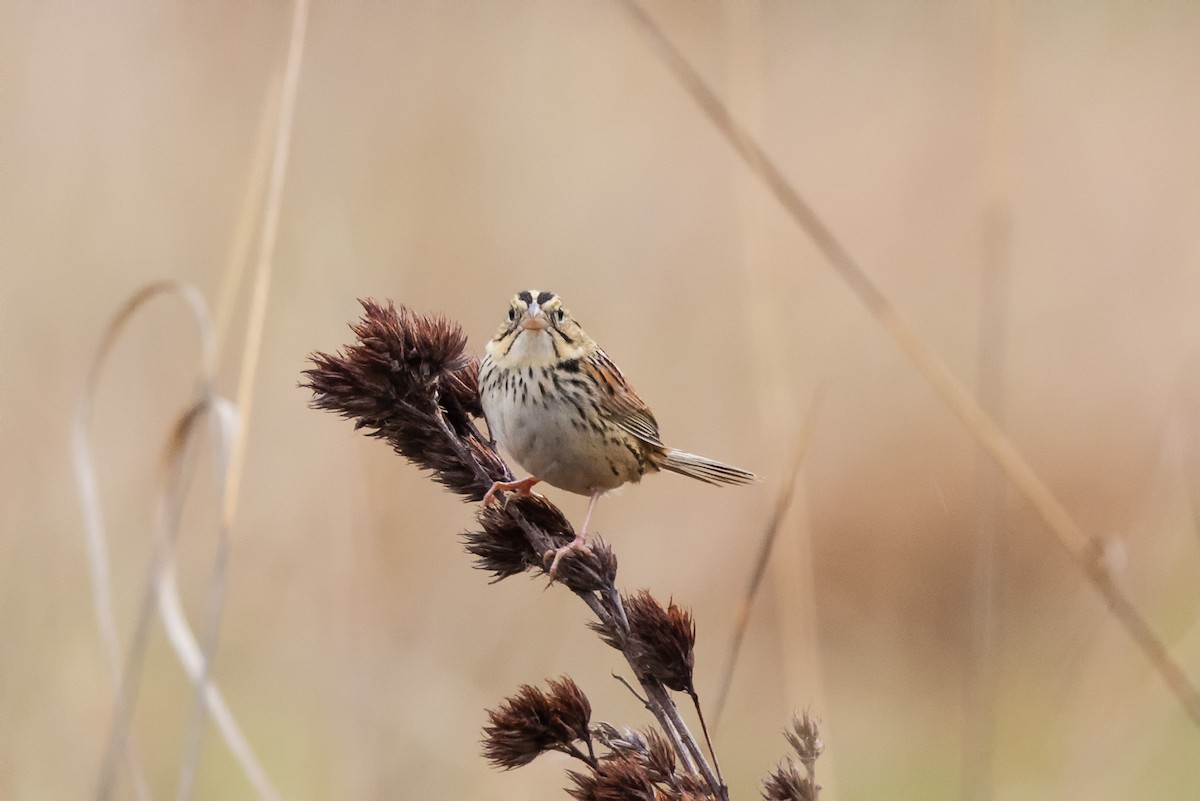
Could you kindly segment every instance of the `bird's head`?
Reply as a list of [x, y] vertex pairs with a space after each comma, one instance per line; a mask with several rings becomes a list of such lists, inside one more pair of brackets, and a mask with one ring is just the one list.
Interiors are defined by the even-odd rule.
[[507, 317], [488, 346], [488, 353], [497, 363], [509, 363], [513, 366], [536, 366], [561, 360], [578, 358], [594, 345], [554, 292], [533, 290], [526, 290], [514, 295], [509, 302]]

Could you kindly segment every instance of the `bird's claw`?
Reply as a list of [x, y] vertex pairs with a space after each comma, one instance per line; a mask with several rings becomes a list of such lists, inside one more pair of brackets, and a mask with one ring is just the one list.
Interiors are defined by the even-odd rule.
[[587, 546], [585, 538], [577, 537], [568, 544], [555, 549], [547, 550], [543, 555], [543, 566], [549, 561], [548, 575], [552, 582], [555, 578], [558, 566], [563, 557], [569, 553], [585, 553], [590, 555], [593, 551]]
[[[531, 476], [524, 479], [510, 482], [494, 481], [483, 497], [482, 502], [483, 506], [490, 506], [496, 502], [498, 493], [502, 492], [515, 491], [518, 497], [538, 495], [532, 492], [532, 487], [541, 480]], [[508, 500], [506, 495], [503, 505], [507, 506]]]

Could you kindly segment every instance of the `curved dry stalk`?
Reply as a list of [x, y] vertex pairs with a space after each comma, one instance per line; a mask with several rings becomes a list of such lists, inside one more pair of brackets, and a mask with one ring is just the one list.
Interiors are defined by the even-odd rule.
[[[149, 301], [163, 295], [177, 294], [186, 301], [200, 329], [202, 356], [199, 402], [186, 413], [178, 430], [188, 431], [199, 410], [217, 409], [213, 416], [214, 455], [222, 464], [228, 460], [227, 432], [234, 419], [227, 405], [211, 394], [215, 369], [215, 344], [203, 295], [192, 285], [169, 281], [149, 285], [136, 293], [121, 309], [106, 330], [81, 392], [72, 429], [73, 466], [84, 513], [84, 523], [97, 624], [118, 692], [114, 720], [101, 773], [99, 797], [110, 794], [117, 764], [123, 752], [135, 757], [128, 730], [139, 667], [145, 653], [152, 610], [156, 603], [166, 634], [190, 681], [203, 693], [204, 702], [226, 744], [261, 798], [279, 799], [217, 688], [206, 677], [211, 658], [224, 569], [219, 552], [210, 589], [210, 617], [204, 649], [198, 643], [185, 617], [174, 579], [170, 556], [177, 533], [190, 437], [176, 438], [174, 479], [165, 485], [153, 552], [128, 656], [122, 661], [112, 600], [109, 554], [90, 440], [92, 412], [98, 382], [111, 351], [133, 315]], [[185, 763], [180, 786], [181, 797], [188, 794], [190, 768]], [[139, 797], [150, 798], [139, 772], [134, 768]], [[188, 750], [193, 760], [197, 752], [194, 747]]]
[[[195, 687], [195, 697], [189, 717], [176, 798], [186, 801], [194, 792], [204, 726], [208, 709], [207, 696], [212, 687], [209, 679], [215, 654], [227, 584], [229, 542], [229, 528], [222, 522], [218, 522], [216, 551], [210, 573], [207, 611], [202, 644], [197, 650], [195, 640], [183, 635], [190, 634], [175, 580], [172, 559], [165, 559], [155, 578], [160, 616], [182, 662], [188, 653], [189, 664], [184, 667]], [[168, 475], [174, 477], [165, 494], [178, 497], [177, 507], [165, 530], [160, 529], [159, 541], [166, 544], [165, 553], [168, 557], [174, 552], [174, 544], [178, 539], [182, 502], [191, 484], [188, 463], [193, 441], [200, 431], [199, 421], [207, 415], [212, 439], [214, 486], [218, 488], [217, 507], [221, 507], [220, 494], [230, 460], [231, 444], [238, 428], [237, 410], [225, 399], [209, 395], [184, 413], [168, 451]], [[248, 773], [258, 770], [259, 774], [251, 778], [252, 784], [265, 787], [273, 794], [274, 790], [255, 762], [251, 761], [246, 769]], [[248, 745], [243, 743], [239, 747], [248, 751]], [[237, 730], [226, 722], [223, 727]], [[215, 702], [214, 709], [224, 705]]]
[[979, 443], [1040, 516], [1156, 670], [1196, 726], [1200, 726], [1200, 693], [1138, 610], [1117, 583], [1104, 560], [1103, 543], [1083, 531], [1043, 479], [1033, 470], [1017, 448], [948, 368], [925, 343], [812, 208], [803, 199], [749, 133], [735, 121], [726, 106], [635, 0], [621, 0], [622, 6], [648, 37], [662, 61], [756, 176], [760, 178], [795, 222], [810, 238], [830, 264]]
[[[199, 747], [206, 707], [204, 698], [212, 657], [215, 652], [220, 609], [224, 598], [227, 537], [224, 531], [219, 532], [218, 551], [210, 581], [209, 598], [210, 612], [203, 649], [198, 647], [184, 615], [175, 580], [173, 557], [178, 540], [184, 503], [191, 481], [194, 433], [209, 407], [220, 408], [223, 400], [207, 395], [185, 412], [175, 428], [167, 453], [163, 473], [167, 477], [161, 492], [152, 554], [116, 705], [116, 710], [102, 765], [99, 799], [112, 797], [115, 764], [126, 744], [142, 668], [146, 655], [151, 622], [156, 604], [167, 634], [196, 689], [178, 780], [178, 798], [189, 798], [193, 789], [199, 760]], [[228, 457], [228, 448], [221, 445], [229, 437], [221, 435], [237, 422], [234, 416], [213, 413], [210, 428], [214, 436], [214, 462], [219, 474]]]
[[[118, 698], [115, 720], [120, 722], [127, 714], [123, 706], [126, 678], [115, 618], [111, 588], [110, 559], [90, 438], [93, 406], [101, 375], [113, 348], [134, 314], [156, 296], [176, 293], [187, 303], [203, 330], [206, 326], [207, 312], [202, 294], [192, 286], [171, 281], [165, 281], [148, 285], [134, 294], [118, 312], [108, 326], [90, 366], [78, 399], [72, 425], [72, 466], [82, 508], [85, 539], [98, 632], [105, 652]], [[129, 742], [127, 750], [136, 791], [140, 799], [150, 799], [149, 791], [135, 746]], [[212, 378], [215, 362], [209, 345], [210, 337], [202, 336], [203, 375]], [[111, 749], [102, 769], [102, 777], [115, 773], [115, 751]], [[140, 641], [143, 625], [135, 627], [134, 643]], [[107, 782], [101, 778], [101, 795]]]

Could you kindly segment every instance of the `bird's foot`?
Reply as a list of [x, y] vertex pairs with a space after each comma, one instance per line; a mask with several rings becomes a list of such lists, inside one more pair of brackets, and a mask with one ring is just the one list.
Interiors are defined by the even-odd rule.
[[538, 477], [530, 476], [521, 480], [509, 482], [495, 481], [486, 493], [482, 501], [483, 505], [488, 506], [495, 502], [497, 493], [515, 491], [518, 497], [533, 495], [531, 488], [541, 481]]
[[569, 543], [556, 549], [546, 551], [543, 555], [543, 564], [550, 561], [548, 575], [551, 581], [555, 579], [558, 566], [563, 557], [570, 553], [592, 553], [587, 544], [585, 534], [577, 534], [575, 538]]

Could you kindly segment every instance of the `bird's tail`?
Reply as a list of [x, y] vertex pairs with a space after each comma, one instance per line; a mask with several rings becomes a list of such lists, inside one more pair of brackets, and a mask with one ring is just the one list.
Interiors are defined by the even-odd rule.
[[660, 466], [662, 469], [690, 477], [713, 485], [738, 484], [746, 484], [758, 481], [758, 477], [753, 473], [697, 455], [674, 449], [668, 449]]

